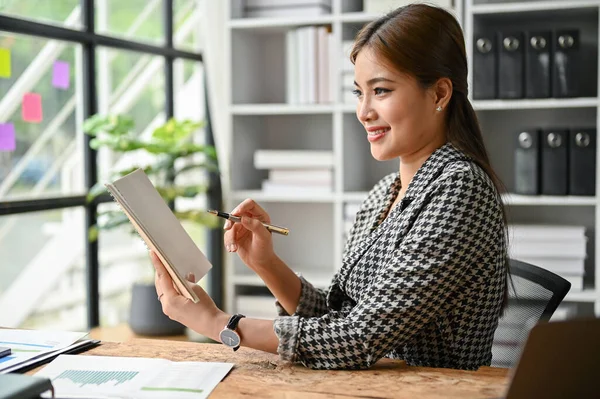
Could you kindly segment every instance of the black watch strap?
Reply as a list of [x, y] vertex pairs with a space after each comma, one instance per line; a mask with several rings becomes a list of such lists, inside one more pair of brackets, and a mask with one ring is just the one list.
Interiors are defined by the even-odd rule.
[[235, 331], [240, 320], [246, 316], [241, 314], [236, 314], [231, 316], [226, 326], [226, 328], [230, 329]]

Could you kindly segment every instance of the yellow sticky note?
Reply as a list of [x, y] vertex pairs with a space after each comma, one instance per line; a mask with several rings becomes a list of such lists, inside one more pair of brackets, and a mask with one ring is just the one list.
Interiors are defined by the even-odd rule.
[[11, 76], [11, 58], [10, 49], [0, 48], [0, 78], [10, 78]]

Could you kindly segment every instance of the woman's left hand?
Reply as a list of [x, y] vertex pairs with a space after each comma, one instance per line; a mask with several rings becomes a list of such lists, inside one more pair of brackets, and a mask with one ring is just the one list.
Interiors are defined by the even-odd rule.
[[153, 265], [156, 271], [155, 278], [155, 285], [158, 298], [162, 305], [163, 313], [171, 319], [176, 321], [211, 339], [218, 340], [219, 333], [227, 323], [229, 317], [217, 307], [212, 299], [199, 285], [195, 284], [195, 280], [194, 276], [186, 276], [188, 283], [199, 298], [199, 302], [195, 303], [177, 291], [169, 274], [162, 262], [154, 252], [150, 250], [150, 257]]

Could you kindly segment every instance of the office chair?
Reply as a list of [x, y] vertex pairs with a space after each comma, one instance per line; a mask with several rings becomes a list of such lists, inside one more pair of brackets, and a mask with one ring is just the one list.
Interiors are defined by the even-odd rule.
[[494, 336], [492, 351], [492, 367], [511, 367], [517, 364], [523, 346], [528, 336], [530, 329], [539, 322], [544, 322], [549, 320], [570, 289], [571, 283], [563, 278], [549, 271], [537, 266], [516, 260], [509, 259], [511, 278], [508, 282], [509, 299]]

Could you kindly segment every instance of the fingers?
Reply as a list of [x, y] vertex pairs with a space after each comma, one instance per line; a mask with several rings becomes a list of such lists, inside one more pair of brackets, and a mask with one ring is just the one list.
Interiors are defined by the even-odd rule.
[[186, 278], [189, 282], [196, 283], [196, 279], [194, 274], [195, 273], [191, 272], [187, 274]]
[[237, 247], [237, 242], [246, 234], [251, 234], [243, 225], [239, 223], [235, 223], [231, 229], [225, 233], [224, 237], [224, 241], [225, 247], [228, 252], [233, 252], [237, 251], [238, 245]]
[[[270, 218], [267, 212], [252, 199], [246, 199], [232, 210], [231, 214], [236, 216], [247, 217], [257, 221], [258, 225], [256, 226], [262, 226], [260, 222], [270, 223]], [[225, 247], [228, 252], [236, 252], [238, 248], [238, 241], [251, 231], [254, 233], [255, 231], [240, 223], [235, 223], [229, 220], [227, 220], [224, 225], [225, 234], [224, 239]]]
[[[267, 212], [252, 199], [246, 199], [236, 207], [230, 212], [232, 215], [239, 216], [248, 216], [270, 224], [270, 218]], [[226, 230], [230, 229], [234, 224], [234, 223], [228, 220], [225, 222], [224, 229]]]
[[268, 236], [270, 234], [269, 232], [262, 223], [262, 222], [256, 219], [244, 216], [242, 216], [242, 225], [253, 233], [259, 236], [264, 237]]
[[153, 265], [156, 271], [155, 278], [155, 286], [157, 293], [158, 298], [164, 296], [162, 295], [171, 296], [179, 295], [178, 294], [173, 285], [173, 281], [159, 257], [152, 251], [150, 251], [150, 258]]

